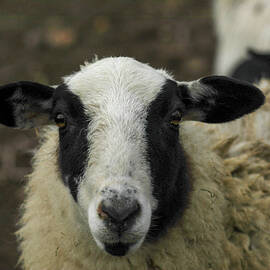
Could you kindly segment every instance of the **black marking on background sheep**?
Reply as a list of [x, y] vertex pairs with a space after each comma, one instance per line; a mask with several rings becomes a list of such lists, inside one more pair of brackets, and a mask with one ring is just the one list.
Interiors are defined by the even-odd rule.
[[266, 79], [270, 79], [270, 54], [262, 53], [255, 52], [254, 50], [249, 50], [248, 55], [248, 57], [241, 62], [240, 62], [238, 66], [236, 66], [232, 72], [231, 76], [238, 79], [243, 80], [245, 80], [251, 83], [258, 83], [261, 79], [265, 78]]

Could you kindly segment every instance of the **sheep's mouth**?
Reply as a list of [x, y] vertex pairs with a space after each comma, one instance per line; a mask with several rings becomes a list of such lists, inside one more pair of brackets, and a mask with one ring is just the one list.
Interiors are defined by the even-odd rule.
[[116, 243], [110, 244], [106, 243], [104, 244], [105, 250], [105, 251], [114, 256], [125, 256], [128, 252], [131, 245], [132, 244], [120, 243], [122, 242], [118, 242]]

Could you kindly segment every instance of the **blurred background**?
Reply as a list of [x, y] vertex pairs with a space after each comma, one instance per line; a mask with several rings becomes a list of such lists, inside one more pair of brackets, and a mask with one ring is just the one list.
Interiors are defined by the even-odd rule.
[[[211, 74], [214, 52], [216, 46], [211, 15], [211, 0], [102, 0], [75, 1], [63, 0], [48, 0], [44, 1], [26, 0], [0, 0], [0, 85], [19, 80], [29, 80], [47, 84], [57, 84], [61, 82], [61, 77], [79, 69], [80, 64], [95, 57], [118, 56], [130, 56], [159, 68], [163, 67], [173, 73], [178, 80], [190, 80]], [[15, 268], [18, 257], [17, 246], [14, 235], [19, 214], [19, 206], [23, 200], [24, 175], [31, 172], [31, 158], [33, 150], [37, 143], [37, 138], [34, 131], [17, 131], [0, 126], [0, 270], [10, 270]]]

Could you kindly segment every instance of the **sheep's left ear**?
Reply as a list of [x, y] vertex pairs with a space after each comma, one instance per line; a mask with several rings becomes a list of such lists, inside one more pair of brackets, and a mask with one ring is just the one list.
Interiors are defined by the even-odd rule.
[[227, 122], [238, 118], [244, 115], [252, 112], [261, 106], [264, 102], [265, 98], [262, 92], [252, 84], [231, 78], [222, 76], [211, 76], [187, 83], [183, 82], [178, 84], [182, 100], [185, 106], [185, 110], [183, 120], [191, 120], [200, 121], [208, 123], [218, 123]]
[[33, 82], [23, 81], [19, 81], [21, 82], [11, 83], [0, 87], [0, 123], [10, 127], [25, 129], [36, 127], [43, 125], [50, 124], [50, 113], [52, 109], [54, 88], [41, 84]]

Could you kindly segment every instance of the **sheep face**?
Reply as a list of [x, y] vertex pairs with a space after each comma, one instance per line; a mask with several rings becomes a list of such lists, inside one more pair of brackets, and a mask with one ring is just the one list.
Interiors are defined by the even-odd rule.
[[26, 128], [47, 124], [56, 124], [59, 128], [58, 166], [62, 176], [63, 188], [68, 188], [73, 199], [78, 205], [83, 217], [88, 222], [91, 234], [100, 248], [113, 255], [122, 256], [139, 248], [144, 241], [153, 241], [161, 236], [175, 221], [179, 219], [188, 205], [188, 200], [191, 189], [191, 174], [185, 154], [179, 141], [180, 121], [193, 120], [214, 123], [230, 121], [254, 110], [263, 104], [264, 98], [259, 89], [247, 83], [224, 77], [211, 76], [192, 82], [177, 82], [164, 71], [155, 69], [129, 58], [106, 58], [84, 66], [80, 71], [64, 79], [64, 83], [55, 89], [37, 83], [23, 82], [6, 85], [0, 88], [0, 122], [8, 126]]

